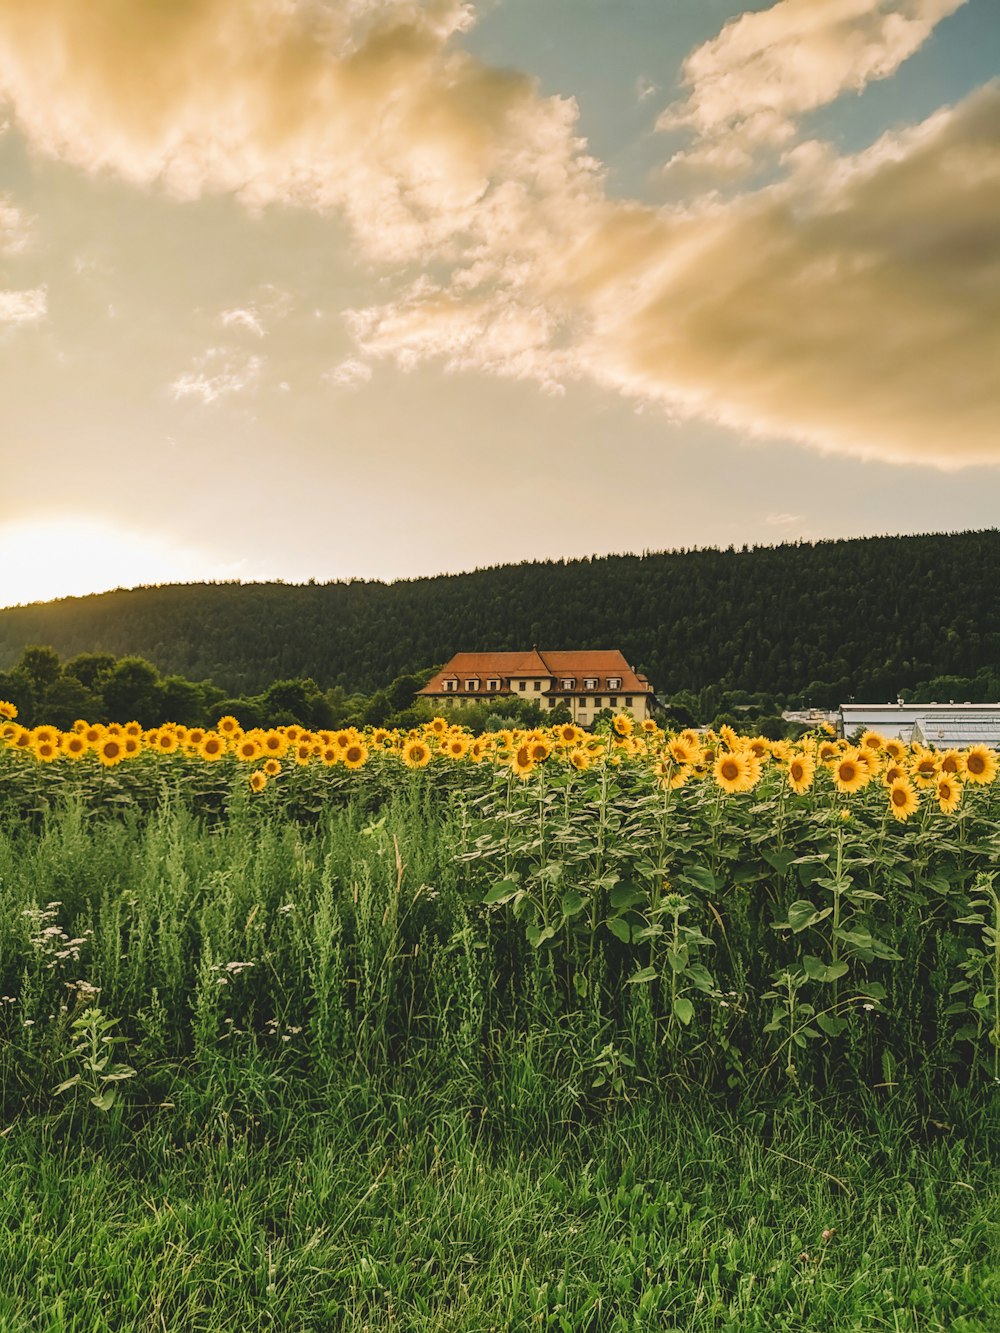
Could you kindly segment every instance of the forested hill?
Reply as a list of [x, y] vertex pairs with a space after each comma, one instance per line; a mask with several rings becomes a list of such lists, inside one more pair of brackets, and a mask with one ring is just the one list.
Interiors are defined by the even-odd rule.
[[403, 674], [443, 662], [456, 650], [620, 647], [632, 664], [647, 671], [659, 694], [710, 686], [789, 695], [804, 691], [884, 698], [938, 676], [970, 677], [1000, 671], [1000, 530], [954, 534], [847, 540], [736, 550], [701, 550], [522, 564], [389, 584], [361, 581], [325, 584], [191, 584], [124, 590], [0, 611], [0, 668], [12, 666], [28, 643], [50, 645], [64, 656], [88, 651], [141, 655], [167, 673], [212, 680], [234, 693], [259, 691], [278, 678], [311, 677], [319, 684], [369, 692]]

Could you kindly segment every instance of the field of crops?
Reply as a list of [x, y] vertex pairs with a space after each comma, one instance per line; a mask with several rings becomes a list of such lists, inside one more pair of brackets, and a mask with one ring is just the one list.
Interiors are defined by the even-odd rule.
[[[439, 719], [415, 731], [245, 732], [229, 717], [213, 731], [130, 725], [24, 729], [0, 702], [0, 1091], [7, 1130], [1, 1139], [0, 1328], [586, 1328], [979, 1330], [1000, 1324], [996, 1156], [1000, 1078], [1000, 785], [996, 753], [984, 747], [940, 754], [866, 734], [853, 745], [818, 733], [794, 744], [710, 733], [669, 735], [622, 715], [597, 736], [570, 726], [474, 736]], [[105, 1312], [128, 1297], [130, 1324]]]

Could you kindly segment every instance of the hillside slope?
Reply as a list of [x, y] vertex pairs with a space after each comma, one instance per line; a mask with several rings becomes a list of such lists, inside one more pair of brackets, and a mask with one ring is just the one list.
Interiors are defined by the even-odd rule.
[[51, 644], [63, 657], [85, 651], [140, 654], [164, 671], [214, 681], [234, 692], [258, 691], [277, 678], [311, 676], [321, 685], [371, 691], [401, 674], [441, 662], [458, 649], [620, 647], [632, 664], [646, 670], [660, 693], [720, 684], [725, 688], [793, 694], [818, 681], [878, 698], [939, 675], [973, 676], [1000, 664], [1000, 530], [945, 535], [873, 538], [734, 550], [699, 550], [512, 565], [390, 584], [360, 581], [324, 584], [190, 584], [125, 590], [0, 611], [0, 668], [11, 666], [27, 643]]

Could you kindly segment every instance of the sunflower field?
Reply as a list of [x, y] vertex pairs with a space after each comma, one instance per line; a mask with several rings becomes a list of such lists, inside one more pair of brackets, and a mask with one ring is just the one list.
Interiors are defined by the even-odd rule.
[[629, 1330], [656, 1327], [726, 1333], [891, 1328], [907, 1333], [973, 1333], [1000, 1316], [997, 1138], [1000, 1131], [1000, 783], [997, 752], [980, 746], [938, 753], [868, 733], [852, 744], [818, 731], [792, 743], [714, 732], [669, 734], [622, 714], [593, 734], [570, 725], [475, 735], [440, 718], [416, 730], [245, 730], [230, 716], [211, 731], [130, 723], [27, 728], [0, 702], [0, 1328], [185, 1329]]
[[[460, 943], [466, 972], [443, 1008], [465, 1034], [531, 1027], [536, 1004], [623, 1053], [611, 1083], [624, 1092], [629, 1074], [734, 1087], [756, 1081], [798, 1087], [831, 1077], [892, 1088], [903, 1079], [929, 1096], [937, 1081], [1000, 1080], [1000, 899], [995, 877], [1000, 841], [999, 757], [985, 745], [941, 753], [867, 733], [854, 745], [819, 732], [794, 743], [690, 731], [671, 735], [622, 713], [599, 735], [569, 725], [475, 735], [441, 718], [405, 734], [378, 729], [310, 732], [296, 726], [244, 731], [232, 716], [212, 730], [77, 723], [71, 731], [19, 727], [12, 705], [0, 702], [0, 804], [8, 830], [33, 828], [42, 839], [68, 817], [87, 840], [132, 830], [140, 845], [170, 819], [192, 822], [221, 843], [236, 834], [281, 856], [351, 827], [365, 852], [354, 875], [314, 850], [294, 892], [255, 884], [251, 933], [231, 936], [236, 919], [218, 907], [236, 887], [191, 882], [158, 925], [143, 921], [148, 902], [109, 887], [53, 906], [32, 899], [7, 918], [2, 986], [41, 1031], [65, 1001], [46, 941], [77, 940], [73, 961], [118, 1013], [158, 996], [197, 994], [195, 1030], [188, 1015], [170, 1014], [175, 1043], [208, 1039], [207, 959], [253, 957], [254, 985], [208, 986], [219, 1040], [229, 1027], [260, 1037], [262, 1015], [290, 1006], [301, 1040], [321, 1060], [377, 1020], [384, 1053], [407, 1050]], [[172, 945], [103, 972], [102, 917], [111, 910], [117, 938], [169, 930]], [[418, 870], [410, 843], [434, 830], [435, 865]], [[394, 929], [376, 942], [361, 919], [380, 905]], [[579, 1096], [606, 1096], [607, 1070], [596, 1066]], [[321, 898], [328, 936], [301, 937], [304, 920], [317, 930]], [[375, 968], [369, 947], [379, 959], [379, 992], [367, 994]], [[185, 975], [164, 974], [167, 958]]]

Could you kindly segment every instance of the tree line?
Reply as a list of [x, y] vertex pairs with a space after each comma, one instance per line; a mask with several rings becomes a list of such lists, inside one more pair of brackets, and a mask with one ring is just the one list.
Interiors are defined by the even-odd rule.
[[619, 647], [632, 665], [648, 674], [659, 696], [699, 720], [765, 702], [830, 707], [852, 698], [886, 701], [901, 695], [977, 701], [1000, 698], [1000, 530], [922, 536], [884, 537], [723, 550], [709, 549], [504, 565], [463, 574], [386, 583], [360, 580], [309, 585], [208, 583], [142, 588], [0, 610], [0, 666], [13, 669], [28, 644], [47, 644], [64, 657], [108, 656], [156, 663], [160, 689], [188, 698], [178, 681], [210, 683], [228, 698], [258, 699], [284, 681], [309, 681], [324, 699], [335, 690], [335, 710], [354, 697], [370, 698], [462, 650]]

